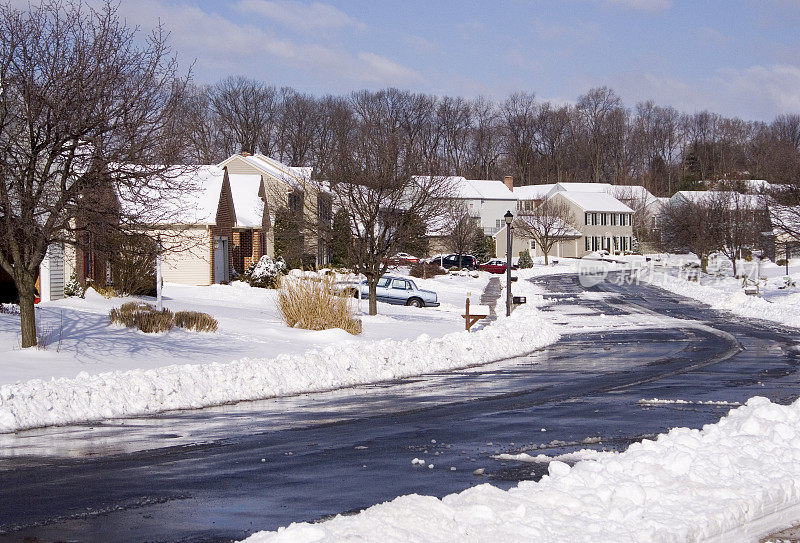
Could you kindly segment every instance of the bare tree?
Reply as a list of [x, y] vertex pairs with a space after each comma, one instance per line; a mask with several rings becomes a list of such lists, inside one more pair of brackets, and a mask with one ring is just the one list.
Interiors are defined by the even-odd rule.
[[260, 151], [269, 155], [273, 150], [271, 146], [273, 125], [275, 121], [276, 99], [277, 94], [275, 88], [261, 82], [241, 77], [228, 77], [209, 90], [210, 94], [209, 99], [214, 115], [212, 122], [218, 123], [226, 155], [244, 151], [252, 154]]
[[695, 202], [690, 201], [672, 202], [662, 210], [662, 242], [667, 250], [688, 250], [694, 253], [701, 261], [701, 268], [703, 272], [707, 272], [708, 258], [710, 254], [721, 249], [725, 242], [722, 230], [723, 213], [719, 206], [720, 202], [716, 199], [705, 197]]
[[352, 258], [355, 272], [365, 275], [369, 288], [369, 313], [377, 314], [376, 290], [378, 281], [388, 268], [388, 260], [399, 247], [402, 233], [410, 228], [412, 222], [420, 219], [428, 223], [439, 215], [449, 193], [447, 178], [433, 174], [441, 170], [437, 155], [430, 149], [431, 141], [420, 124], [427, 123], [425, 110], [419, 97], [407, 92], [391, 89], [377, 92], [362, 91], [353, 95], [351, 101], [353, 114], [349, 124], [348, 137], [342, 140], [331, 169], [332, 188], [339, 207], [348, 212], [353, 233], [354, 247]]
[[470, 253], [479, 241], [479, 236], [482, 232], [477, 228], [475, 217], [470, 215], [464, 202], [460, 200], [456, 200], [449, 205], [445, 212], [441, 226], [447, 245], [452, 252], [461, 256]]
[[545, 258], [545, 264], [549, 264], [549, 254], [555, 243], [566, 238], [576, 237], [580, 235], [575, 226], [575, 220], [568, 204], [555, 198], [548, 198], [531, 211], [520, 212], [514, 222], [513, 227], [524, 236], [531, 238], [538, 244]]
[[744, 249], [756, 247], [758, 240], [759, 233], [763, 231], [765, 226], [764, 214], [757, 195], [749, 194], [743, 194], [737, 191], [725, 190], [709, 191], [710, 206], [717, 210], [720, 220], [720, 231], [722, 243], [719, 250], [731, 261], [733, 268], [733, 275], [737, 276], [737, 261], [742, 258]]
[[81, 244], [94, 225], [109, 230], [135, 229], [144, 222], [153, 222], [146, 211], [154, 209], [176, 189], [166, 174], [182, 150], [180, 114], [186, 81], [176, 78], [176, 64], [169, 57], [165, 36], [158, 30], [147, 37], [145, 46], [140, 46], [135, 31], [127, 28], [107, 2], [97, 12], [81, 4], [65, 4], [53, 1], [19, 11], [7, 4], [0, 6], [0, 194], [0, 265], [13, 277], [20, 296], [22, 347], [36, 345], [36, 328], [34, 310], [35, 283], [39, 266], [50, 244], [58, 242]]
[[611, 149], [620, 138], [620, 131], [625, 122], [620, 119], [624, 114], [620, 97], [611, 89], [606, 86], [592, 89], [578, 98], [577, 113], [585, 128], [589, 138], [592, 174], [592, 181], [597, 182], [604, 181], [603, 171], [608, 162]]

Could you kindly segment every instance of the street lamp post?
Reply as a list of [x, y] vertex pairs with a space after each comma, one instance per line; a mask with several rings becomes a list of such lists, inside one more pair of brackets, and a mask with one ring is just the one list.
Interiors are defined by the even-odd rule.
[[789, 273], [789, 268], [790, 250], [787, 242], [785, 246], [785, 266], [786, 274], [788, 277]]
[[507, 286], [506, 315], [507, 317], [511, 315], [512, 302], [511, 283], [512, 255], [511, 257], [512, 249], [512, 227], [513, 215], [509, 210], [504, 216], [507, 232], [507, 261], [506, 272]]

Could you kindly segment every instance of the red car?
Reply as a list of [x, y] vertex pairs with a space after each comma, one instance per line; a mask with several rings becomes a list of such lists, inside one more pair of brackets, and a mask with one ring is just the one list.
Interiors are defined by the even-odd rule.
[[400, 252], [393, 256], [388, 259], [388, 264], [392, 266], [406, 265], [410, 265], [415, 264], [419, 262], [419, 258], [416, 257], [404, 252]]
[[506, 263], [505, 259], [492, 259], [480, 265], [479, 268], [480, 270], [495, 274], [501, 274], [506, 273]]

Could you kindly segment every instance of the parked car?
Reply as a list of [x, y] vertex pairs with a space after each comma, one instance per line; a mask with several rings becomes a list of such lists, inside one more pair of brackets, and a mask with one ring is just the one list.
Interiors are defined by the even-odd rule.
[[[507, 264], [505, 259], [495, 258], [497, 259], [492, 259], [480, 265], [479, 269], [490, 273], [497, 274], [501, 274], [506, 273]], [[512, 263], [512, 269], [516, 268]]]
[[[437, 293], [429, 290], [419, 289], [414, 281], [406, 277], [384, 275], [378, 281], [376, 294], [378, 301], [393, 304], [417, 307], [438, 307], [439, 305]], [[366, 280], [343, 287], [348, 289], [353, 296], [358, 297], [360, 292], [361, 297], [366, 299], [369, 295], [369, 287]]]
[[428, 262], [439, 266], [445, 269], [449, 269], [455, 267], [471, 270], [475, 270], [478, 269], [478, 263], [476, 258], [471, 255], [463, 255], [452, 254], [435, 257]]
[[388, 259], [388, 264], [392, 266], [405, 265], [410, 265], [415, 264], [419, 262], [419, 258], [404, 252], [400, 252], [393, 256]]

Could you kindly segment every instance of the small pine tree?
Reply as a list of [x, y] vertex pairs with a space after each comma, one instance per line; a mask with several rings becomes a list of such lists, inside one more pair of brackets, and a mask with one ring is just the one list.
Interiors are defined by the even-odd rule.
[[530, 254], [528, 250], [520, 251], [519, 256], [518, 267], [524, 269], [533, 267], [533, 261]]
[[481, 263], [488, 260], [494, 256], [494, 239], [490, 236], [486, 236], [482, 228], [479, 227], [476, 229], [474, 246], [472, 248], [472, 253]]
[[302, 248], [301, 221], [297, 214], [285, 207], [277, 208], [274, 228], [275, 256], [283, 258], [289, 268], [297, 268], [301, 266]]
[[346, 210], [342, 208], [334, 214], [333, 219], [331, 245], [331, 262], [334, 267], [349, 267], [351, 262], [351, 257], [353, 242], [353, 238], [351, 229], [349, 216]]

